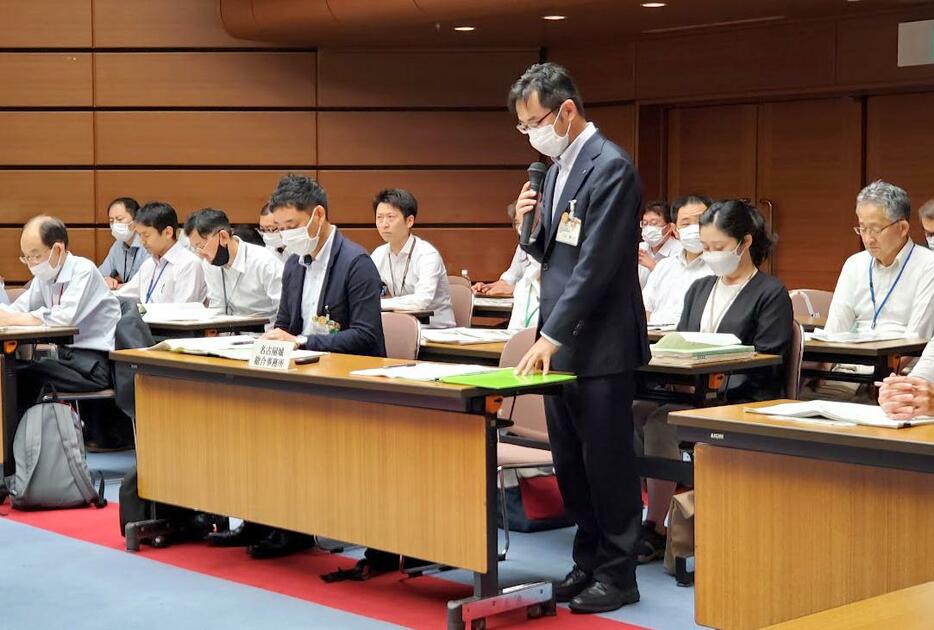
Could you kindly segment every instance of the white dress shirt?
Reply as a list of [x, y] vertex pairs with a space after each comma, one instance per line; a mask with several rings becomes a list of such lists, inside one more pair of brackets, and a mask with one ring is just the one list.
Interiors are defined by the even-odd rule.
[[382, 281], [390, 292], [391, 296], [382, 300], [382, 307], [387, 310], [432, 310], [428, 328], [448, 328], [456, 326], [448, 282], [446, 269], [440, 254], [430, 243], [411, 234], [398, 254], [393, 254], [388, 243], [378, 247], [370, 256], [378, 270]]
[[[640, 242], [639, 249], [646, 252], [657, 264], [665, 259], [678, 256], [683, 250], [680, 242], [671, 235], [662, 245], [657, 252], [654, 252], [650, 246], [644, 242]], [[647, 285], [648, 279], [653, 272], [646, 267], [640, 264], [638, 267], [640, 286], [644, 289]]]
[[500, 279], [510, 285], [515, 286], [522, 277], [525, 271], [526, 265], [525, 261], [530, 257], [522, 250], [521, 246], [517, 245], [516, 249], [509, 268], [501, 274]]
[[158, 261], [154, 255], [144, 261], [138, 273], [128, 282], [114, 292], [118, 295], [133, 298], [142, 303], [180, 303], [203, 302], [206, 295], [206, 288], [201, 260], [180, 242], [176, 242]]
[[0, 305], [0, 309], [9, 312], [27, 313], [40, 320], [45, 326], [67, 326], [79, 328], [70, 347], [108, 352], [114, 350], [114, 337], [117, 323], [121, 316], [121, 309], [118, 301], [108, 288], [96, 265], [90, 260], [68, 253], [56, 278], [51, 282], [34, 278], [26, 291], [11, 305]]
[[934, 341], [928, 343], [922, 355], [915, 366], [910, 373], [910, 376], [922, 378], [930, 382], [934, 382]]
[[264, 248], [280, 261], [283, 266], [291, 254], [286, 251], [284, 247], [275, 247], [265, 246]]
[[700, 255], [689, 264], [686, 260], [686, 252], [682, 251], [680, 254], [660, 260], [651, 274], [643, 291], [643, 299], [646, 311], [650, 314], [649, 325], [661, 326], [679, 323], [684, 305], [684, 298], [694, 280], [713, 274]]
[[207, 287], [208, 308], [219, 308], [219, 312], [231, 315], [273, 319], [277, 312], [281, 295], [283, 265], [273, 252], [264, 247], [241, 241], [238, 237], [234, 237], [238, 242], [237, 254], [227, 267], [217, 267], [202, 259], [202, 264]]
[[560, 199], [566, 184], [573, 169], [577, 158], [587, 141], [598, 131], [593, 123], [588, 123], [581, 132], [558, 157], [554, 159], [558, 167], [558, 172], [556, 178], [551, 210], [552, 216], [552, 221], [554, 221]]
[[[826, 332], [858, 332], [871, 330], [874, 312], [881, 307], [875, 328], [877, 332], [889, 334], [907, 334], [914, 333], [924, 338], [930, 338], [934, 332], [934, 252], [909, 240], [896, 257], [892, 265], [884, 267], [866, 250], [853, 255], [845, 262], [836, 285], [825, 328]], [[870, 265], [871, 263], [875, 298], [874, 308], [870, 290]], [[904, 264], [904, 270], [897, 285], [892, 288]], [[888, 301], [882, 306], [888, 294]]]
[[519, 330], [530, 327], [537, 326], [539, 318], [541, 264], [532, 257], [526, 255], [522, 261], [522, 275], [515, 284], [513, 296], [513, 306], [508, 329]]
[[334, 236], [337, 231], [337, 226], [332, 226], [331, 232], [318, 254], [309, 264], [305, 262], [304, 257], [299, 258], [300, 264], [306, 267], [302, 296], [301, 311], [303, 322], [303, 337], [318, 334], [314, 320], [317, 316], [319, 302], [326, 277], [327, 268], [329, 263]]

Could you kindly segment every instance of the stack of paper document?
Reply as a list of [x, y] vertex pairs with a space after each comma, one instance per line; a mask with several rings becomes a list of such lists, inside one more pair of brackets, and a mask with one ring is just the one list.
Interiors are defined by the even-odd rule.
[[356, 376], [366, 376], [396, 378], [426, 382], [435, 381], [443, 378], [473, 374], [479, 374], [496, 371], [500, 368], [475, 365], [428, 362], [422, 362], [415, 364], [404, 364], [372, 369], [358, 370], [350, 373]]
[[192, 321], [202, 321], [214, 318], [218, 315], [219, 310], [206, 308], [202, 303], [193, 302], [191, 303], [151, 303], [141, 306], [144, 310], [143, 319], [146, 323]]
[[651, 347], [653, 358], [675, 359], [693, 361], [709, 359], [718, 360], [747, 357], [755, 354], [755, 347], [747, 345], [742, 345], [741, 340], [733, 334], [688, 332], [676, 332], [667, 334]]
[[651, 324], [647, 326], [648, 331], [653, 331], [668, 332], [675, 331], [677, 327], [677, 323], [673, 323], [669, 324]]
[[485, 307], [493, 307], [512, 308], [514, 301], [512, 297], [489, 297], [475, 296], [473, 300], [474, 306]]
[[806, 333], [806, 339], [812, 339], [825, 342], [846, 343], [864, 343], [904, 339], [913, 339], [917, 338], [917, 334], [905, 333], [886, 333], [869, 330], [853, 332], [845, 332], [829, 333], [819, 327], [811, 333]]
[[816, 419], [823, 419], [820, 424], [843, 426], [859, 425], [897, 429], [907, 427], [934, 423], [934, 417], [920, 417], [907, 420], [894, 420], [887, 417], [881, 407], [863, 404], [827, 401], [808, 401], [806, 402], [785, 403], [757, 408], [745, 408], [745, 412], [795, 419], [811, 418]]
[[468, 328], [463, 327], [459, 328], [439, 329], [423, 329], [421, 333], [422, 342], [461, 344], [477, 344], [505, 342], [512, 338], [518, 331], [502, 329]]
[[[160, 350], [194, 355], [211, 356], [241, 361], [249, 361], [255, 339], [251, 336], [245, 335], [230, 336], [204, 337], [165, 340], [149, 348], [149, 350]], [[301, 350], [295, 350], [292, 354], [293, 359], [298, 360], [323, 356], [328, 353], [324, 352]]]

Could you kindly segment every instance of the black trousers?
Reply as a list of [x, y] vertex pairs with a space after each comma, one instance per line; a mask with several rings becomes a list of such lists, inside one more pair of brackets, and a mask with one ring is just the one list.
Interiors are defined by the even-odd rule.
[[43, 358], [37, 361], [21, 364], [17, 370], [17, 394], [18, 418], [21, 418], [26, 409], [35, 404], [44, 387], [52, 387], [59, 392], [90, 392], [112, 387], [111, 364], [107, 352], [59, 346], [58, 351], [58, 358]]
[[561, 395], [545, 396], [546, 418], [558, 482], [567, 513], [578, 527], [573, 546], [573, 559], [580, 568], [593, 574], [595, 579], [626, 589], [636, 586], [636, 546], [641, 532], [642, 512], [641, 488], [633, 448], [632, 406], [635, 384], [634, 371], [615, 375], [580, 379], [564, 387]]

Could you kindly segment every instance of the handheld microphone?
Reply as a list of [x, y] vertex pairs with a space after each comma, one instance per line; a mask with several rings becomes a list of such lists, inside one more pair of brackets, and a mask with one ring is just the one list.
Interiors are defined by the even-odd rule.
[[[542, 187], [547, 170], [547, 166], [540, 162], [534, 162], [528, 169], [528, 179], [532, 191], [536, 193], [541, 192]], [[530, 243], [532, 227], [534, 218], [534, 211], [526, 214], [523, 218], [520, 235], [520, 244], [526, 246]]]

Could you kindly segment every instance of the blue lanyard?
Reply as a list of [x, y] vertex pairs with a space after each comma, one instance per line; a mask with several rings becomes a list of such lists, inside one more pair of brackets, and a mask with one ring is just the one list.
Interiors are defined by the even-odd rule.
[[915, 245], [913, 244], [894, 281], [877, 310], [876, 302], [873, 278], [873, 258], [870, 259], [869, 270], [869, 285], [873, 309], [873, 317], [871, 327], [874, 331], [879, 316], [897, 285], [914, 251]]
[[148, 290], [146, 295], [146, 299], [144, 303], [149, 303], [156, 286], [158, 286], [159, 281], [166, 268], [168, 265], [168, 261], [165, 261], [161, 267], [159, 271], [158, 275], [154, 275], [150, 282]]

